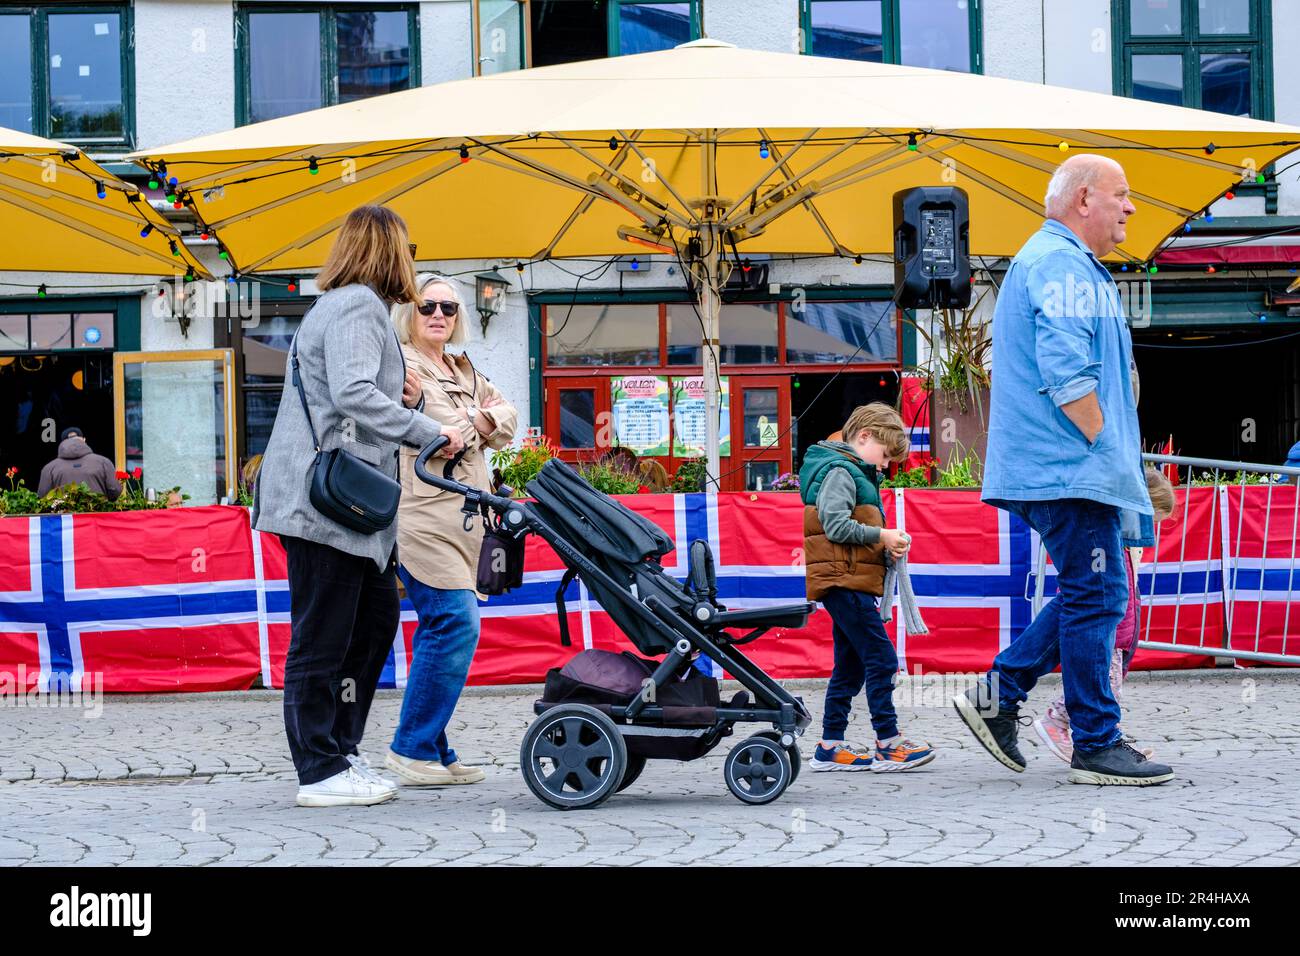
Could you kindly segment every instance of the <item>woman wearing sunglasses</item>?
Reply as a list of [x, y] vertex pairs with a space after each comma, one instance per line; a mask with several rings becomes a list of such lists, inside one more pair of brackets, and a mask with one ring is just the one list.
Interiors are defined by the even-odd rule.
[[[475, 590], [477, 562], [483, 536], [481, 520], [465, 531], [461, 496], [437, 489], [414, 478], [415, 450], [403, 450], [400, 473], [402, 492], [398, 513], [399, 575], [419, 615], [398, 728], [385, 763], [404, 786], [431, 786], [480, 782], [485, 776], [483, 769], [463, 765], [447, 740], [446, 728], [463, 689], [479, 636], [478, 595]], [[424, 400], [423, 413], [436, 420], [446, 433], [457, 427], [465, 438], [465, 453], [453, 476], [459, 481], [481, 489], [490, 486], [485, 449], [504, 448], [514, 437], [519, 413], [486, 377], [477, 371], [466, 354], [452, 355], [446, 347], [464, 344], [464, 305], [454, 280], [428, 273], [417, 276], [417, 302], [395, 306], [391, 315], [409, 368], [418, 376]]]

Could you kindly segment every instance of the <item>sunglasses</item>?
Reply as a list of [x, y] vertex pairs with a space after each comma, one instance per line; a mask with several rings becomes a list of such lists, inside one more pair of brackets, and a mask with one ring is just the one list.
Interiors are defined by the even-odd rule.
[[426, 316], [432, 316], [440, 307], [444, 317], [456, 317], [458, 310], [458, 303], [451, 301], [432, 301], [426, 300], [418, 305], [417, 308], [420, 314]]

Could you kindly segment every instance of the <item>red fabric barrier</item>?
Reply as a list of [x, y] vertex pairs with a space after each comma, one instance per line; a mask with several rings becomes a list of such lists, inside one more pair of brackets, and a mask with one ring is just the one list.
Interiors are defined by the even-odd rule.
[[[221, 506], [153, 512], [1, 519], [0, 524], [0, 692], [22, 686], [77, 686], [85, 675], [102, 674], [106, 692], [247, 688], [260, 672], [263, 684], [280, 688], [289, 640], [290, 607], [283, 550], [276, 536], [250, 533], [246, 509]], [[980, 503], [974, 490], [910, 489], [883, 494], [887, 523], [912, 534], [911, 572], [928, 635], [908, 634], [896, 618], [885, 626], [907, 672], [971, 672], [985, 669], [999, 649], [1029, 624], [1037, 540], [1021, 522]], [[1287, 621], [1295, 500], [1294, 486], [1275, 486], [1265, 549], [1264, 518], [1268, 487], [1192, 489], [1185, 520], [1181, 490], [1175, 516], [1160, 527], [1159, 565], [1153, 548], [1145, 552], [1140, 589], [1154, 603], [1141, 616], [1142, 640], [1173, 642], [1191, 644], [1222, 632], [1223, 511], [1227, 507], [1229, 570], [1236, 578], [1233, 646], [1279, 652], [1285, 629], [1300, 630], [1300, 621]], [[689, 541], [707, 537], [714, 550], [722, 602], [737, 609], [803, 602], [802, 506], [795, 494], [770, 493], [628, 497], [622, 500], [666, 530], [678, 547], [663, 559], [669, 574], [685, 577]], [[534, 682], [583, 647], [632, 649], [610, 618], [577, 583], [570, 586], [567, 606], [574, 647], [561, 647], [553, 594], [564, 567], [548, 545], [535, 536], [528, 540], [525, 587], [484, 605], [480, 643], [469, 678], [472, 684]], [[827, 676], [832, 660], [831, 623], [820, 607], [802, 629], [776, 629], [743, 650], [778, 678]], [[383, 681], [404, 686], [417, 619], [404, 601], [402, 628]], [[1139, 651], [1135, 668], [1208, 667], [1206, 656]], [[1056, 590], [1049, 561], [1046, 595]], [[1261, 639], [1254, 641], [1258, 606]]]
[[[1300, 531], [1300, 505], [1295, 484], [1230, 486], [1225, 489], [1229, 554], [1234, 556], [1228, 567], [1226, 592], [1231, 613], [1230, 647], [1241, 651], [1300, 654], [1300, 610], [1291, 603], [1300, 597], [1300, 576], [1295, 575], [1300, 549], [1296, 539]], [[1256, 662], [1243, 659], [1240, 663], [1253, 666]]]
[[9, 518], [0, 521], [0, 535], [7, 546], [0, 550], [0, 671], [12, 672], [36, 662], [41, 688], [101, 689], [109, 692], [235, 689], [248, 688], [258, 672], [258, 587], [254, 579], [247, 510], [216, 506], [145, 512]]

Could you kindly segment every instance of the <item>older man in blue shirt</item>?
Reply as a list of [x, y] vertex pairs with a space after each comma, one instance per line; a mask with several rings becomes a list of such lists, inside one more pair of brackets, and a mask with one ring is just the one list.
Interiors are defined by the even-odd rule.
[[1108, 681], [1116, 630], [1128, 602], [1127, 568], [1121, 549], [1121, 523], [1152, 512], [1143, 471], [1135, 397], [1130, 383], [1131, 339], [1115, 284], [1100, 260], [1125, 240], [1127, 218], [1135, 212], [1122, 166], [1106, 157], [1084, 154], [1067, 159], [1053, 175], [1046, 194], [1046, 222], [1015, 257], [1003, 281], [994, 315], [991, 407], [982, 499], [1023, 519], [1040, 534], [1057, 571], [1058, 592], [1023, 633], [998, 655], [986, 683], [953, 700], [960, 716], [987, 750], [1007, 767], [1023, 772], [1026, 763], [1018, 748], [1018, 708], [1040, 677], [1060, 664], [1075, 748], [1069, 778], [1075, 783], [1145, 785], [1172, 780], [1171, 768], [1153, 762], [1123, 741], [1118, 725], [1120, 711]]

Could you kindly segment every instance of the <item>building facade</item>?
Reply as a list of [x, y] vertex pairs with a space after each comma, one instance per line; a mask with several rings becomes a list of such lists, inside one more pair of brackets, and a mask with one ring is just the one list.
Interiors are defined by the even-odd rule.
[[[1300, 62], [1286, 47], [1300, 32], [1300, 4], [1289, 0], [547, 0], [444, 0], [414, 3], [182, 0], [11, 3], [0, 0], [0, 125], [75, 143], [118, 174], [144, 185], [150, 177], [121, 158], [128, 152], [308, 109], [478, 74], [666, 48], [704, 35], [751, 48], [904, 63], [1119, 94], [1300, 124]], [[286, 345], [314, 296], [310, 275], [200, 285], [184, 294], [146, 278], [81, 274], [72, 262], [61, 276], [0, 273], [0, 465], [34, 473], [51, 456], [50, 427], [81, 426], [97, 451], [145, 468], [149, 485], [182, 485], [197, 502], [231, 496], [237, 467], [264, 448], [282, 389]], [[1218, 201], [1134, 287], [1143, 434], [1202, 456], [1281, 462], [1300, 425], [1300, 296], [1285, 293], [1300, 262], [1300, 165], [1248, 175], [1232, 200]], [[472, 303], [474, 273], [496, 266], [512, 283], [505, 310], [485, 330], [468, 315], [469, 354], [521, 409], [521, 420], [574, 458], [597, 453], [618, 438], [618, 402], [629, 394], [659, 394], [670, 407], [691, 394], [701, 374], [699, 324], [677, 264], [654, 255], [638, 261], [514, 264], [490, 260], [420, 263], [459, 276]], [[721, 316], [728, 444], [722, 488], [756, 488], [797, 466], [801, 449], [838, 428], [848, 410], [864, 401], [895, 399], [901, 373], [928, 360], [924, 337], [888, 306], [893, 271], [887, 262], [752, 257], [750, 271], [734, 275]], [[699, 450], [675, 432], [657, 454], [670, 469]], [[195, 237], [193, 247], [220, 274], [215, 246]], [[159, 190], [150, 199], [170, 212]]]

